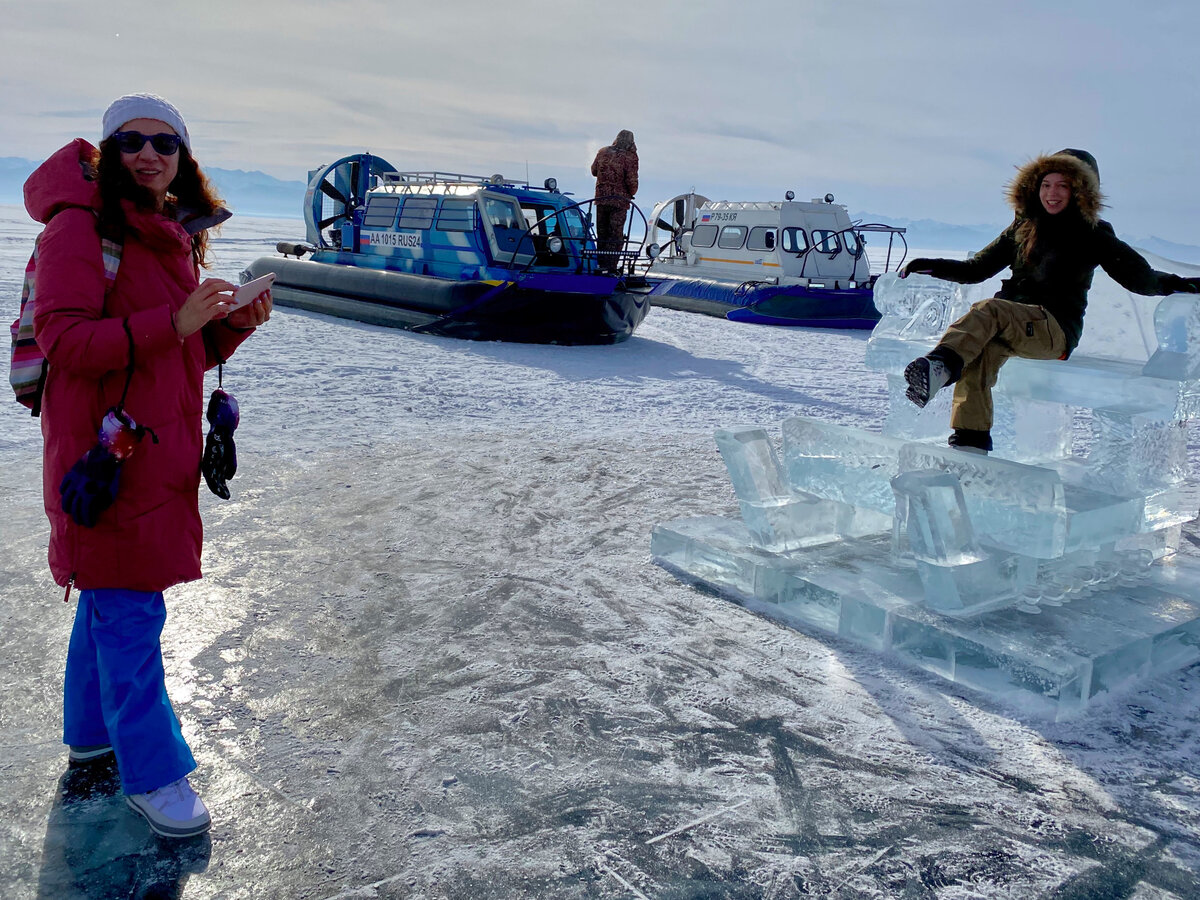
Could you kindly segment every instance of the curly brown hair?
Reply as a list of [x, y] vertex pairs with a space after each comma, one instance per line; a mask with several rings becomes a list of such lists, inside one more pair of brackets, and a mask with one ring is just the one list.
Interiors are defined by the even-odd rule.
[[[94, 164], [101, 202], [99, 217], [100, 232], [108, 239], [118, 241], [123, 240], [127, 224], [121, 201], [128, 199], [141, 209], [155, 209], [156, 201], [151, 192], [137, 183], [122, 162], [120, 149], [112, 139], [101, 141]], [[189, 215], [210, 216], [221, 208], [222, 202], [214, 187], [198, 166], [187, 147], [181, 144], [178, 149], [179, 163], [177, 175], [168, 187], [167, 212], [187, 210]], [[208, 268], [208, 228], [192, 236], [192, 257], [197, 267]]]

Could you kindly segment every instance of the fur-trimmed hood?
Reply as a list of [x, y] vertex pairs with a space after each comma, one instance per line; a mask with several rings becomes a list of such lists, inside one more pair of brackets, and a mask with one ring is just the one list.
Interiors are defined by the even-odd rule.
[[1012, 181], [1007, 187], [1007, 199], [1017, 217], [1025, 219], [1039, 217], [1044, 211], [1039, 198], [1039, 190], [1042, 179], [1051, 172], [1061, 174], [1069, 179], [1073, 203], [1084, 220], [1093, 226], [1099, 222], [1100, 211], [1104, 204], [1097, 169], [1077, 154], [1092, 158], [1083, 151], [1065, 151], [1041, 156], [1021, 167]]

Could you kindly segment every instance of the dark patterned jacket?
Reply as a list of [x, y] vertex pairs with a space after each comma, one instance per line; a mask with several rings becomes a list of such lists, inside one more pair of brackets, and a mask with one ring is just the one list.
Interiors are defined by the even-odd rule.
[[599, 204], [613, 206], [628, 211], [631, 201], [638, 189], [638, 172], [639, 160], [632, 132], [623, 129], [612, 144], [599, 150], [591, 167], [591, 174], [596, 177], [596, 197]]

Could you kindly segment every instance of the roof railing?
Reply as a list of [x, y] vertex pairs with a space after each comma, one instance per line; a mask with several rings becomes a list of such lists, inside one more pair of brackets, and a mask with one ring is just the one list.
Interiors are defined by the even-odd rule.
[[525, 180], [510, 178], [500, 175], [484, 176], [434, 171], [413, 171], [411, 172], [391, 172], [383, 173], [378, 176], [380, 186], [400, 190], [426, 189], [438, 187], [463, 187], [482, 188], [504, 185], [523, 187], [529, 187], [529, 183]]
[[698, 208], [708, 211], [735, 210], [778, 210], [780, 206], [779, 202], [769, 201], [711, 201]]

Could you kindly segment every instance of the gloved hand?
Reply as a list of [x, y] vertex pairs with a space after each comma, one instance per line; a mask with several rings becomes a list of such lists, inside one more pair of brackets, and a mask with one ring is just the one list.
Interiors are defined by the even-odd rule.
[[95, 526], [101, 513], [113, 504], [117, 495], [123, 461], [112, 454], [104, 445], [98, 445], [86, 453], [65, 475], [60, 485], [61, 507], [77, 524], [89, 528]]
[[201, 471], [210, 490], [223, 499], [229, 499], [231, 494], [225, 482], [235, 476], [237, 467], [236, 452], [233, 434], [240, 420], [237, 400], [218, 387], [211, 396], [206, 415], [211, 427], [207, 439], [201, 466]]
[[915, 258], [904, 265], [898, 274], [900, 278], [905, 278], [911, 274], [931, 274], [934, 264], [934, 260], [927, 258]]
[[1177, 275], [1171, 274], [1164, 279], [1164, 287], [1168, 293], [1200, 293], [1200, 278], [1194, 277], [1182, 277]]

